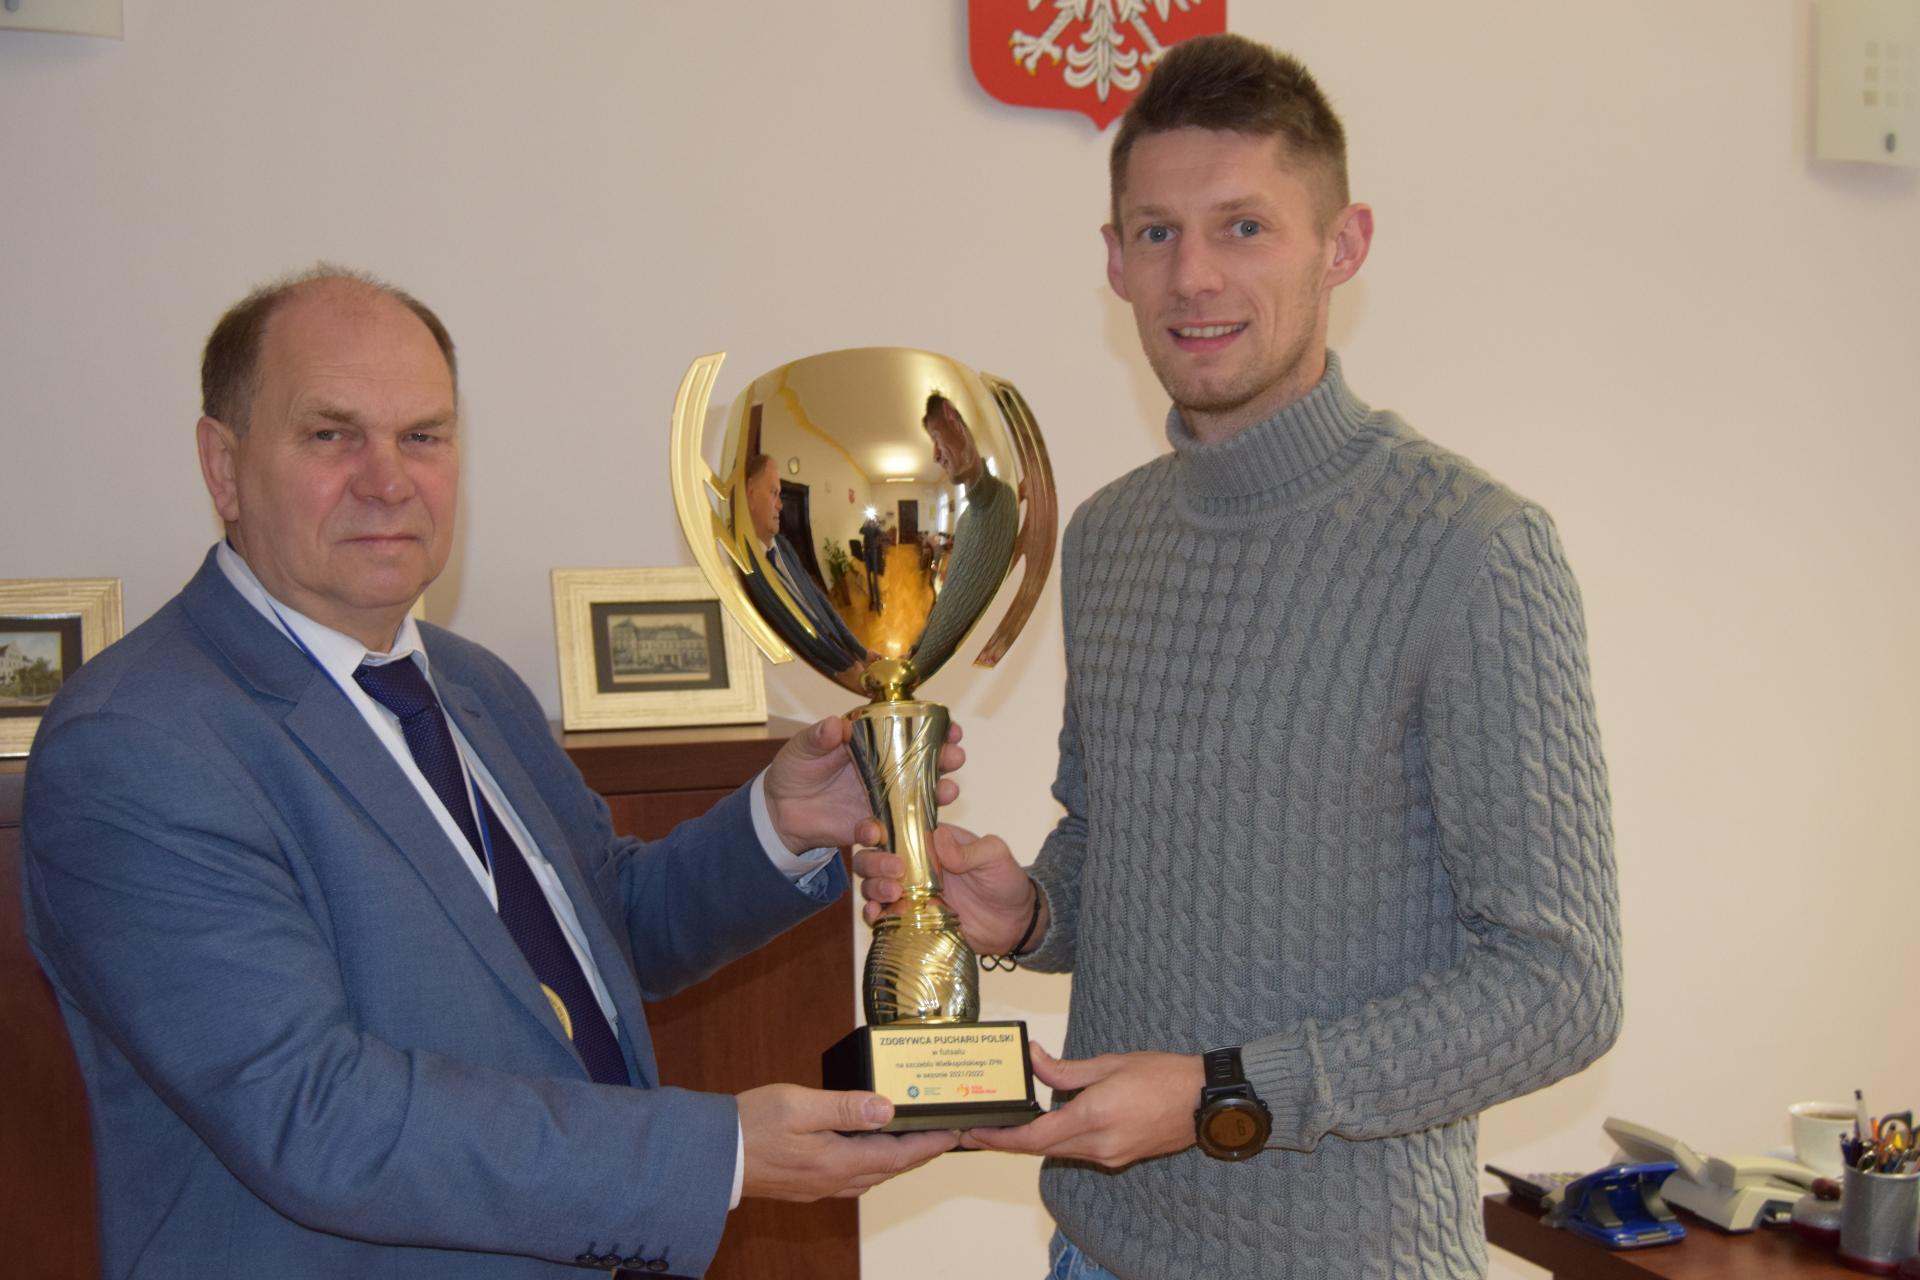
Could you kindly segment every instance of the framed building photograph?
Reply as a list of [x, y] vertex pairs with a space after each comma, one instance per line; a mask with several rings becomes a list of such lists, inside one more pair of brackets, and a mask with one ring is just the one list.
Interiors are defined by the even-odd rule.
[[38, 580], [0, 580], [0, 757], [26, 756], [45, 710], [62, 685], [84, 663], [122, 634], [121, 582], [117, 579], [46, 579]]
[[697, 568], [614, 570], [553, 570], [552, 581], [564, 729], [579, 730], [755, 723], [767, 720], [761, 655], [725, 611]]

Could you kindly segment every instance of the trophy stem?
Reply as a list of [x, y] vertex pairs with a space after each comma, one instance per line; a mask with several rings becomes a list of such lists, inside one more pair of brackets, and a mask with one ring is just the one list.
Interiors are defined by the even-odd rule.
[[888, 847], [906, 862], [904, 881], [908, 897], [923, 904], [941, 892], [937, 866], [931, 850], [931, 832], [937, 821], [937, 754], [946, 737], [949, 721], [946, 707], [916, 700], [865, 704], [852, 713], [852, 753], [876, 816], [886, 829]]
[[950, 717], [942, 705], [917, 701], [868, 703], [852, 713], [852, 753], [875, 812], [886, 830], [888, 847], [904, 860], [905, 903], [876, 923], [863, 978], [863, 1008], [869, 1025], [978, 1021], [978, 960], [962, 936], [957, 918], [938, 899], [941, 887], [930, 839], [937, 815], [936, 793], [938, 752], [946, 737]]

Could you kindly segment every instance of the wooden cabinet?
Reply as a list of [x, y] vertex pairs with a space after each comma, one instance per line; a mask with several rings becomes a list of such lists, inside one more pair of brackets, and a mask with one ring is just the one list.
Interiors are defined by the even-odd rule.
[[51, 986], [39, 970], [26, 943], [21, 900], [19, 819], [23, 776], [21, 763], [0, 762], [0, 1271], [47, 1280], [91, 1280], [99, 1275], [92, 1153], [84, 1090]]
[[[845, 902], [829, 907], [761, 949], [733, 963], [693, 989], [649, 1006], [648, 1021], [664, 1084], [732, 1093], [775, 1081], [818, 1085], [820, 1053], [853, 1028], [853, 921]], [[590, 785], [609, 801], [616, 830], [651, 838], [702, 812], [761, 769], [799, 725], [775, 720], [766, 726], [568, 734], [562, 742]], [[749, 1199], [731, 1214], [721, 1249], [707, 1275], [713, 1280], [846, 1280], [859, 1276], [858, 1202], [835, 1199], [807, 1206]]]

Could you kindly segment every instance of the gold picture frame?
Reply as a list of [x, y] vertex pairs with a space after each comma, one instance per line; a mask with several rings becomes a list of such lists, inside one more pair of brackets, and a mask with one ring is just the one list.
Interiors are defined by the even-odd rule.
[[0, 580], [0, 758], [26, 757], [48, 704], [66, 678], [122, 634], [122, 585], [118, 578]]
[[563, 724], [567, 731], [760, 723], [768, 718], [760, 653], [723, 607], [698, 568], [645, 568], [641, 569], [554, 569], [552, 580]]

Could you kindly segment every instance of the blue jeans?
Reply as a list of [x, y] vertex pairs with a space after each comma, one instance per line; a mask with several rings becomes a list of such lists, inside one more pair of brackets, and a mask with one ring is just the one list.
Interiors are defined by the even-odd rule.
[[1119, 1280], [1114, 1274], [1090, 1260], [1057, 1229], [1049, 1245], [1050, 1267], [1046, 1280]]

